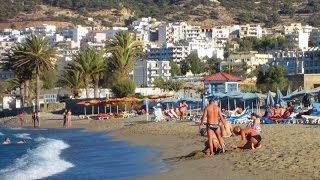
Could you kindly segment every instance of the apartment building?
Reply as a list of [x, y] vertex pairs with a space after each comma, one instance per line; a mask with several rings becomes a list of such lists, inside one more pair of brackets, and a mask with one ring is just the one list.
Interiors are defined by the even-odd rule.
[[273, 55], [271, 54], [260, 54], [256, 51], [248, 51], [244, 52], [237, 52], [230, 54], [226, 62], [223, 62], [224, 65], [233, 66], [240, 66], [244, 64], [242, 63], [246, 63], [250, 68], [247, 70], [247, 74], [248, 73], [262, 65], [272, 62], [273, 59]]
[[182, 40], [187, 40], [199, 37], [201, 34], [201, 27], [199, 26], [193, 26], [189, 25], [185, 22], [174, 22], [176, 23], [161, 24], [158, 29], [159, 33], [159, 43], [163, 44], [166, 43], [177, 43]]
[[170, 63], [171, 62], [167, 61], [147, 60], [139, 60], [135, 66], [131, 74], [131, 75], [137, 86], [138, 87], [148, 87], [153, 86], [153, 83], [156, 78], [162, 78], [168, 80], [172, 77], [171, 76], [170, 70], [171, 70]]
[[261, 38], [262, 36], [262, 29], [260, 25], [258, 24], [247, 24], [245, 25], [241, 25], [240, 28], [239, 35], [240, 33], [240, 38], [247, 37], [252, 37]]
[[291, 75], [295, 74], [297, 68], [297, 74], [307, 74], [320, 73], [320, 62], [318, 57], [320, 56], [320, 48], [318, 47], [313, 47], [315, 48], [311, 48], [306, 51], [298, 51], [300, 52], [291, 51], [283, 52], [285, 51], [279, 52], [275, 52], [274, 54], [274, 58], [271, 64], [275, 65], [279, 65], [285, 67], [285, 71], [286, 75]]
[[176, 62], [178, 62], [178, 63], [186, 58], [190, 53], [189, 46], [187, 45], [175, 45], [168, 43], [167, 43], [160, 47], [159, 47], [151, 45], [148, 49], [147, 58], [150, 59], [163, 60], [167, 60], [171, 59]]

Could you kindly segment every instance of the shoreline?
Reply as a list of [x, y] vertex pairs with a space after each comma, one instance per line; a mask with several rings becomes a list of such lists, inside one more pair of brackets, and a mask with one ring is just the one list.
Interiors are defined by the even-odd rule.
[[[86, 131], [92, 131], [111, 132], [115, 139], [124, 140], [133, 145], [142, 146], [148, 146], [152, 148], [158, 148], [160, 153], [158, 157], [152, 157], [151, 159], [157, 161], [164, 161], [168, 167], [168, 171], [162, 172], [156, 172], [150, 175], [134, 178], [139, 180], [182, 179], [211, 179], [215, 178], [220, 179], [273, 179], [320, 179], [320, 174], [318, 170], [320, 167], [320, 162], [315, 161], [320, 154], [320, 141], [313, 141], [313, 138], [320, 137], [320, 126], [293, 124], [262, 125], [263, 133], [263, 148], [254, 151], [248, 150], [233, 150], [230, 146], [239, 140], [239, 137], [226, 138], [227, 149], [226, 153], [211, 157], [206, 157], [200, 152], [204, 146], [205, 138], [199, 136], [198, 131], [198, 127], [192, 122], [146, 122], [143, 115], [139, 117], [132, 119], [90, 120], [72, 120], [73, 125], [72, 128], [82, 128]], [[41, 126], [45, 128], [62, 128], [62, 120], [42, 120]]]

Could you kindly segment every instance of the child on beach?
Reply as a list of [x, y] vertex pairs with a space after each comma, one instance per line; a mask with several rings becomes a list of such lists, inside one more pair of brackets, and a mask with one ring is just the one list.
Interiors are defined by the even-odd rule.
[[21, 112], [19, 115], [20, 126], [22, 127], [24, 125], [25, 121], [24, 112]]
[[251, 128], [243, 128], [243, 129], [238, 126], [236, 126], [233, 130], [234, 134], [236, 135], [240, 135], [241, 137], [241, 138], [240, 142], [232, 146], [234, 148], [248, 148], [253, 150], [256, 148], [261, 148], [261, 141], [262, 139], [259, 133], [255, 130]]
[[260, 119], [258, 115], [256, 113], [252, 113], [251, 116], [250, 120], [248, 120], [247, 128], [251, 128], [257, 131], [257, 133], [260, 133], [261, 131], [260, 123]]

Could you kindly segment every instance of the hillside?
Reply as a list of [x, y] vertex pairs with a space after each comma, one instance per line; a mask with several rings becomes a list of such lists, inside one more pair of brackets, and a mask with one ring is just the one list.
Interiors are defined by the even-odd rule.
[[[224, 25], [250, 23], [251, 22], [258, 23], [262, 23], [268, 26], [285, 23], [294, 22], [308, 23], [314, 26], [320, 26], [320, 0], [245, 0], [170, 0], [1, 0], [4, 2], [0, 4], [0, 27], [17, 26], [15, 27], [27, 26], [29, 22], [36, 22], [49, 21], [62, 26], [72, 24], [95, 25], [109, 26], [114, 25], [123, 25], [138, 17], [154, 17], [159, 20], [168, 21], [187, 21], [193, 24], [202, 25]], [[95, 22], [87, 21], [88, 17], [93, 17]]]

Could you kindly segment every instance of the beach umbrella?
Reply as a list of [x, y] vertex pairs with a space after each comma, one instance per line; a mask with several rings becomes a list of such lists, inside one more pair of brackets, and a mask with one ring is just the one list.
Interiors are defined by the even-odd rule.
[[286, 96], [290, 95], [292, 91], [291, 88], [290, 84], [289, 83]]
[[286, 106], [285, 105], [285, 101], [283, 100], [283, 96], [280, 90], [280, 89], [277, 88], [275, 99], [275, 103], [280, 105], [282, 107]]
[[271, 91], [268, 91], [266, 99], [266, 105], [269, 105], [274, 106], [274, 101]]

